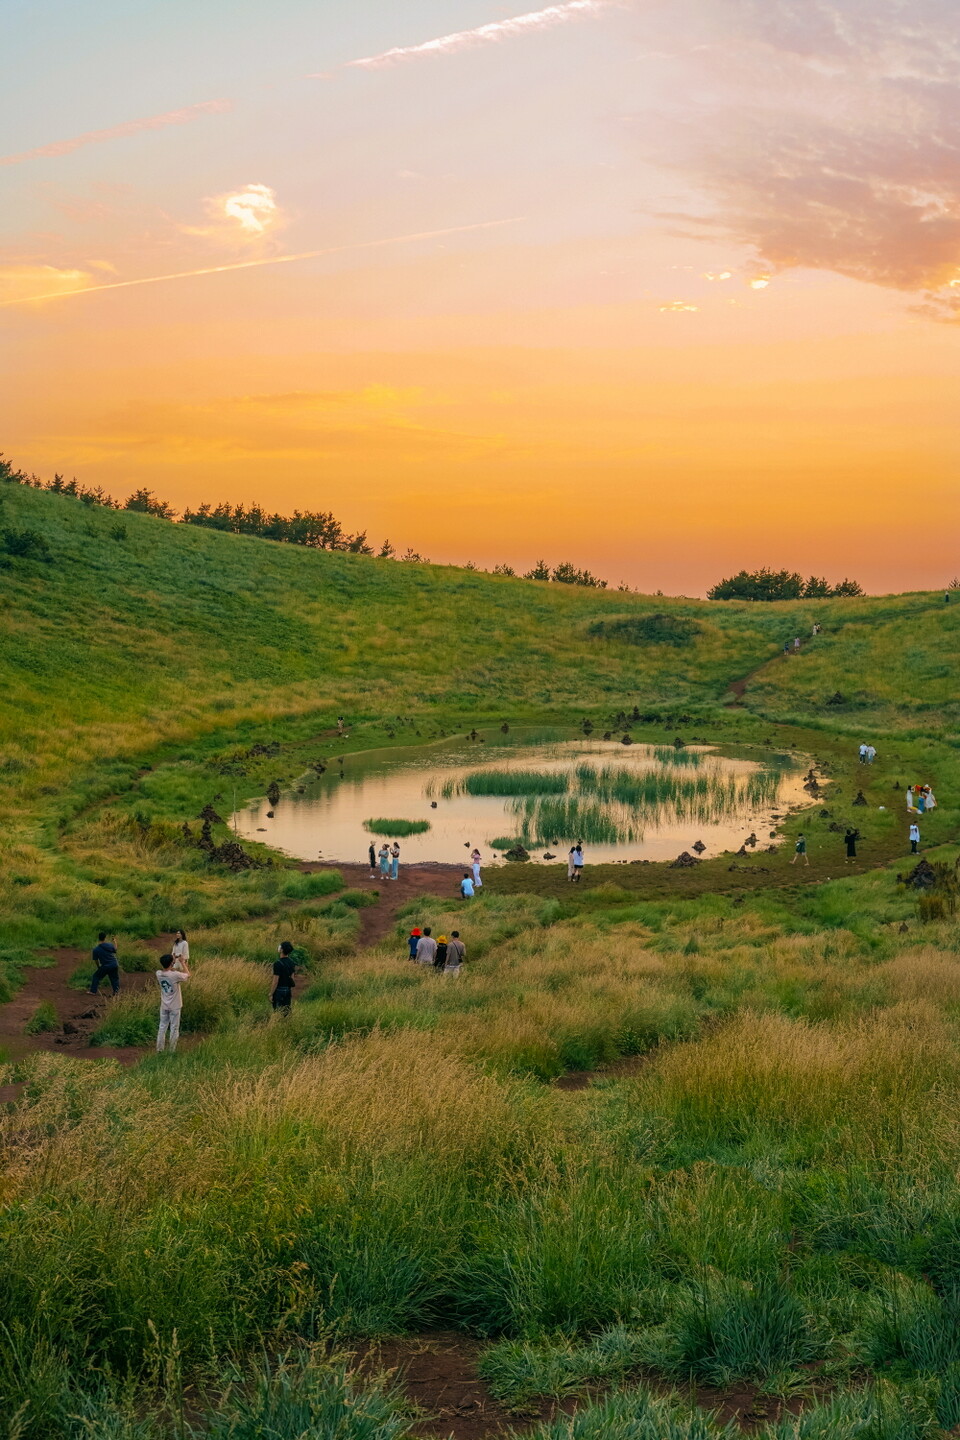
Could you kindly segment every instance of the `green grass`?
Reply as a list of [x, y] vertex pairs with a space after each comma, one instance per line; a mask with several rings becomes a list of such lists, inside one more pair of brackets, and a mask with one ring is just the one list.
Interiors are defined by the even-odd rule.
[[25, 1026], [25, 1034], [32, 1035], [60, 1030], [60, 1023], [56, 1008], [51, 1001], [41, 1001]]
[[[960, 819], [959, 711], [951, 665], [960, 613], [930, 594], [760, 606], [633, 597], [276, 545], [125, 516], [126, 538], [111, 535], [115, 519], [70, 500], [20, 489], [5, 495], [9, 523], [45, 534], [54, 563], [12, 557], [0, 576], [0, 634], [6, 666], [0, 709], [1, 1000], [56, 946], [91, 947], [98, 929], [117, 930], [122, 960], [153, 965], [147, 941], [188, 928], [193, 976], [184, 996], [184, 1031], [202, 1042], [128, 1067], [49, 1052], [17, 1053], [0, 1078], [25, 1081], [22, 1098], [0, 1116], [4, 1156], [0, 1210], [0, 1415], [20, 1440], [300, 1434], [313, 1428], [349, 1440], [399, 1440], [409, 1421], [391, 1393], [323, 1358], [376, 1337], [454, 1330], [480, 1341], [496, 1393], [521, 1409], [541, 1395], [580, 1395], [583, 1407], [531, 1432], [540, 1440], [705, 1440], [725, 1433], [691, 1403], [690, 1384], [754, 1385], [773, 1395], [832, 1385], [836, 1396], [755, 1432], [765, 1440], [925, 1440], [960, 1420], [956, 1296], [960, 1281], [960, 994], [958, 917], [920, 918], [916, 896], [896, 879], [909, 868], [900, 784], [930, 778], [942, 805], [923, 825], [925, 848], [952, 868]], [[783, 854], [709, 860], [692, 871], [596, 865], [582, 888], [566, 886], [563, 865], [490, 867], [480, 901], [417, 894], [377, 946], [357, 948], [368, 893], [248, 844], [262, 867], [234, 873], [198, 846], [206, 806], [215, 845], [233, 838], [223, 819], [276, 782], [283, 793], [358, 753], [477, 734], [477, 750], [624, 731], [658, 749], [652, 779], [611, 763], [558, 793], [507, 791], [542, 842], [592, 838], [664, 811], [690, 817], [773, 800], [778, 766], [730, 786], [674, 737], [763, 756], [815, 755], [833, 782], [802, 818], [812, 865], [793, 870]], [[129, 986], [106, 1007], [96, 1041], [152, 1047], [157, 994]], [[468, 961], [456, 982], [408, 964], [405, 935], [423, 924], [464, 934]], [[682, 647], [586, 640], [597, 622], [643, 621], [653, 611], [695, 624]], [[306, 955], [290, 1017], [274, 1017], [268, 998], [279, 940], [292, 938]], [[845, 873], [838, 831], [853, 820], [864, 831], [863, 861]], [[825, 632], [796, 658], [780, 659], [783, 641], [818, 619]], [[595, 1072], [585, 1089], [555, 1087], [567, 1071]], [[869, 772], [855, 762], [861, 737], [879, 747]], [[725, 705], [732, 683], [749, 676], [741, 704]], [[673, 1396], [635, 1387], [651, 1371]]]
[[389, 838], [396, 838], [428, 832], [431, 827], [429, 821], [400, 819], [376, 818], [363, 821], [363, 828], [372, 834]]
[[538, 771], [501, 771], [491, 770], [476, 772], [467, 776], [460, 786], [460, 792], [476, 796], [518, 796], [564, 794], [569, 784], [568, 776], [560, 772]]

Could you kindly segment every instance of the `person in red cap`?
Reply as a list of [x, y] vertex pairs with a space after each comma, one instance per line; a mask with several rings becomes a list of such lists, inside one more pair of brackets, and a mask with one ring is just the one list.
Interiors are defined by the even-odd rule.
[[412, 961], [416, 960], [417, 948], [422, 933], [420, 928], [416, 927], [411, 932], [408, 938], [409, 953], [409, 957]]

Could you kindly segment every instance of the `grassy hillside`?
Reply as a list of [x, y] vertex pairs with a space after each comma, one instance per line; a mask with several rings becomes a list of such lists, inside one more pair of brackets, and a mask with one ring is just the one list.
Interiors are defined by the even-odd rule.
[[[142, 941], [186, 924], [192, 947], [183, 1031], [204, 1043], [129, 1068], [43, 1051], [0, 1067], [0, 1083], [27, 1082], [0, 1118], [0, 1440], [286, 1440], [317, 1433], [348, 1440], [405, 1440], [419, 1416], [409, 1397], [349, 1365], [376, 1337], [458, 1332], [474, 1341], [494, 1396], [520, 1418], [578, 1396], [580, 1415], [542, 1421], [535, 1440], [734, 1440], [694, 1402], [753, 1396], [760, 1440], [933, 1440], [960, 1424], [960, 1128], [960, 932], [954, 900], [960, 757], [954, 743], [956, 611], [939, 594], [755, 606], [614, 594], [242, 540], [9, 486], [0, 525], [42, 531], [51, 560], [9, 557], [1, 571], [0, 958], [12, 987], [45, 945], [87, 944], [100, 924], [117, 928], [133, 964], [153, 965]], [[336, 874], [283, 863], [235, 875], [183, 839], [206, 803], [222, 811], [338, 751], [333, 721], [346, 713], [354, 751], [509, 721], [609, 727], [636, 705], [635, 738], [662, 741], [677, 732], [816, 754], [833, 783], [822, 814], [807, 812], [811, 869], [790, 869], [789, 853], [674, 872], [660, 865], [596, 869], [579, 891], [547, 868], [498, 871], [474, 903], [417, 894], [374, 944], [358, 947], [367, 895]], [[933, 782], [942, 806], [923, 826], [929, 857], [946, 867], [933, 906], [903, 887], [904, 818], [893, 788], [916, 778]], [[97, 1015], [96, 1043], [124, 1048], [151, 1043], [157, 999], [129, 988]], [[457, 980], [407, 962], [405, 935], [413, 923], [465, 933], [469, 964]], [[306, 954], [292, 1015], [271, 1018], [266, 994], [277, 941], [291, 935]], [[854, 819], [870, 836], [858, 873], [841, 874], [836, 826]], [[798, 656], [782, 657], [784, 639], [809, 635], [815, 618], [825, 631]], [[581, 1089], [558, 1089], [556, 1077], [601, 1068]], [[656, 644], [641, 622], [654, 614], [693, 622], [697, 629], [658, 622]], [[856, 764], [861, 737], [879, 746], [875, 768]], [[446, 1416], [426, 1432], [445, 1436], [460, 1420]]]

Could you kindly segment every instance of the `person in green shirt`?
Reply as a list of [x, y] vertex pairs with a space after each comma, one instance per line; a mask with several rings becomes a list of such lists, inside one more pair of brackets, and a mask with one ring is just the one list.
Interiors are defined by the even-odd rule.
[[809, 866], [809, 859], [807, 853], [807, 843], [804, 835], [800, 834], [797, 839], [795, 845], [795, 853], [790, 863], [794, 864], [802, 858], [804, 864]]

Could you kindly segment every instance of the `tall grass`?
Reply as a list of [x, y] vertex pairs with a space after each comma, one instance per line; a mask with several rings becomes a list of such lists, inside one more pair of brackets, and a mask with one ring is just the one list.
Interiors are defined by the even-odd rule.
[[568, 787], [568, 776], [561, 772], [526, 770], [490, 770], [475, 772], [467, 776], [460, 785], [460, 792], [477, 796], [516, 796], [564, 794]]

